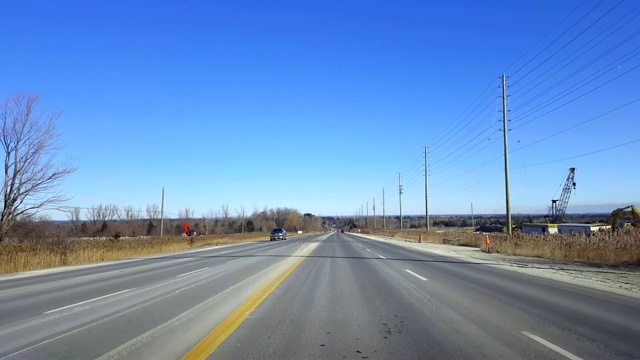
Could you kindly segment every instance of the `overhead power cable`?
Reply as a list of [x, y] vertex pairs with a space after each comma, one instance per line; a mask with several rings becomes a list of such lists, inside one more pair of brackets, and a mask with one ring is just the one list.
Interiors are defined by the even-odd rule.
[[[637, 18], [640, 14], [639, 12], [625, 22], [621, 24], [614, 30], [608, 34], [600, 38], [600, 40], [579, 54], [576, 53], [591, 43], [591, 41], [589, 41], [584, 44], [555, 65], [550, 68], [549, 70], [561, 65], [564, 61], [565, 65], [559, 68], [554, 72], [552, 73], [531, 88], [536, 88], [541, 85], [546, 81], [550, 79], [570, 65], [574, 64], [576, 60], [582, 57], [590, 51]], [[588, 63], [584, 68], [594, 63], [602, 58], [625, 43], [631, 40], [632, 36], [624, 40]], [[523, 90], [527, 88], [544, 76], [544, 73], [524, 85], [521, 86], [511, 93], [513, 97]], [[640, 6], [638, 6], [628, 13], [627, 13], [617, 22], [612, 23], [607, 29], [603, 30], [603, 33], [619, 23], [623, 19], [637, 10]], [[576, 54], [578, 55], [573, 58], [570, 58]], [[550, 72], [548, 70], [545, 74]]]
[[[528, 61], [510, 74], [513, 76], [519, 72], [528, 65], [532, 62], [549, 48], [577, 25], [584, 19], [592, 13], [596, 8], [600, 6], [604, 1], [603, 0], [599, 2], [586, 13], [581, 17], [562, 33], [557, 37], [549, 44], [535, 55]], [[570, 16], [585, 2], [583, 1], [573, 12], [569, 14], [569, 16], [562, 20], [560, 24], [566, 20]], [[554, 28], [552, 31], [556, 29]]]
[[586, 28], [555, 52], [549, 56], [544, 60], [524, 75], [510, 85], [515, 86], [518, 82], [525, 78], [544, 64], [553, 57], [581, 36], [587, 31], [608, 15], [616, 8], [621, 4], [622, 4], [624, 0], [622, 0], [619, 2], [593, 22]]

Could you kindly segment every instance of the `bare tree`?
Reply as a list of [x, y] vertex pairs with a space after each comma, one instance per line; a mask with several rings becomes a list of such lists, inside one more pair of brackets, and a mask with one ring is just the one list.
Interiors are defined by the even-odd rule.
[[207, 235], [213, 230], [215, 222], [216, 214], [216, 212], [212, 209], [214, 208], [210, 208], [209, 211], [202, 216], [205, 228], [205, 235]]
[[146, 211], [147, 217], [151, 220], [158, 219], [160, 216], [160, 209], [159, 205], [155, 204], [147, 204]]
[[99, 222], [104, 222], [110, 220], [114, 220], [118, 216], [119, 210], [117, 205], [113, 204], [108, 204], [104, 205], [100, 203], [99, 205], [90, 207], [87, 211], [87, 217], [95, 226]]
[[119, 215], [120, 211], [117, 205], [113, 204], [108, 204], [104, 206], [105, 216], [104, 220], [113, 220], [120, 216]]
[[71, 223], [73, 228], [73, 232], [77, 234], [78, 233], [80, 229], [81, 217], [81, 209], [78, 207], [72, 207], [67, 210], [67, 216]]
[[0, 106], [1, 127], [0, 132], [0, 144], [4, 152], [4, 181], [2, 185], [3, 202], [0, 217], [0, 242], [6, 239], [9, 230], [18, 218], [27, 218], [35, 215], [45, 208], [62, 204], [67, 200], [63, 195], [55, 191], [56, 187], [62, 183], [64, 179], [77, 170], [68, 162], [56, 162], [55, 158], [60, 148], [56, 121], [60, 118], [61, 112], [40, 112], [36, 110], [40, 96], [18, 93], [7, 98]]
[[100, 204], [96, 206], [91, 206], [91, 207], [87, 209], [86, 214], [87, 219], [92, 222], [93, 225], [96, 226], [98, 222], [103, 221], [103, 206], [104, 205]]
[[190, 208], [186, 208], [183, 210], [179, 210], [178, 214], [178, 218], [183, 219], [189, 220], [189, 219], [193, 218], [194, 214], [194, 210], [193, 210]]
[[137, 209], [130, 205], [128, 205], [123, 207], [122, 211], [124, 219], [125, 220], [136, 220], [140, 219], [140, 215], [141, 211], [140, 209]]
[[72, 207], [67, 210], [67, 216], [69, 220], [73, 223], [77, 223], [81, 221], [81, 209], [78, 207]]
[[228, 225], [230, 214], [229, 208], [228, 204], [222, 204], [220, 210], [222, 215], [223, 221], [223, 232], [226, 232], [228, 229]]
[[245, 227], [245, 220], [246, 210], [244, 206], [241, 206], [240, 209], [235, 209], [235, 211], [237, 215], [241, 220], [241, 233], [244, 233]]

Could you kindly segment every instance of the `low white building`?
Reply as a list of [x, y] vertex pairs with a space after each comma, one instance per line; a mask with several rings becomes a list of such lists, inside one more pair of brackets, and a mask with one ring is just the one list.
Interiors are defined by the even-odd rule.
[[569, 223], [565, 224], [557, 224], [558, 233], [563, 234], [587, 234], [595, 232], [602, 230], [610, 230], [612, 226], [604, 224], [590, 224]]
[[596, 232], [602, 230], [607, 230], [611, 229], [611, 225], [601, 224], [592, 224], [570, 223], [557, 224], [535, 223], [530, 224], [524, 224], [522, 228], [523, 233], [532, 234], [586, 234]]
[[554, 234], [558, 233], [558, 224], [534, 223], [529, 224], [523, 224], [522, 229], [523, 233], [532, 234]]

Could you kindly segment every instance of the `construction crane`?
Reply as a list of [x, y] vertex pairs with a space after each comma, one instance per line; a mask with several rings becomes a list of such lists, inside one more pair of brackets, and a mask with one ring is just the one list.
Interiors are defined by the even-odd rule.
[[548, 222], [555, 223], [561, 223], [564, 217], [572, 191], [576, 189], [575, 174], [576, 168], [572, 166], [569, 170], [566, 180], [564, 183], [563, 188], [561, 195], [559, 199], [551, 199], [551, 205], [550, 214], [546, 216]]

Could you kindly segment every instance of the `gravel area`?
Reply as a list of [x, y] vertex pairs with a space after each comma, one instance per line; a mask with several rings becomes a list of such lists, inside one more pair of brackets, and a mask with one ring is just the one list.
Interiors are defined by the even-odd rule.
[[477, 261], [529, 274], [607, 291], [640, 298], [640, 267], [611, 267], [593, 264], [565, 261], [561, 261], [530, 257], [514, 256], [481, 252], [478, 248], [428, 243], [415, 243], [406, 241], [402, 239], [379, 236], [357, 234], [373, 240], [391, 242], [408, 248]]

